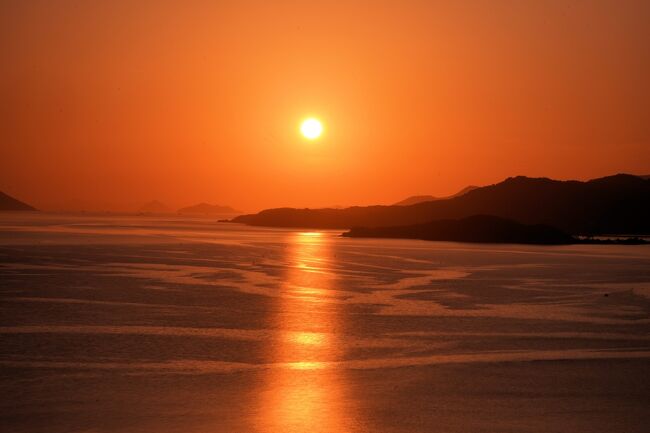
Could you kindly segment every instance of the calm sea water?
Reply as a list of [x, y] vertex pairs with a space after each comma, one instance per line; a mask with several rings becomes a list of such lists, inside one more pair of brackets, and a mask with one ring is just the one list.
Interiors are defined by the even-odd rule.
[[238, 432], [283, 433], [404, 432], [646, 432], [650, 421], [650, 246], [519, 246], [341, 238], [339, 232], [266, 229], [213, 222], [209, 219], [59, 215], [0, 213], [0, 430], [8, 432]]

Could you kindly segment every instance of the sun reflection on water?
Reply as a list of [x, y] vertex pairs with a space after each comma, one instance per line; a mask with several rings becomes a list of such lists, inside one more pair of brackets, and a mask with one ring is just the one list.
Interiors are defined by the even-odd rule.
[[340, 335], [343, 324], [339, 303], [329, 302], [336, 289], [336, 275], [331, 269], [332, 262], [331, 239], [319, 232], [305, 232], [291, 235], [287, 256], [287, 272], [279, 299], [279, 311], [274, 319], [276, 328], [280, 330], [282, 337], [273, 342], [270, 352], [271, 361], [277, 368], [268, 369], [261, 402], [259, 431], [267, 433], [319, 432], [338, 433], [351, 431], [346, 420], [350, 418], [349, 398], [344, 372], [334, 366], [341, 357]]
[[322, 362], [294, 362], [286, 364], [290, 369], [299, 370], [315, 370], [327, 368], [327, 364]]
[[306, 345], [310, 345], [321, 346], [327, 343], [327, 334], [322, 333], [304, 332], [299, 332], [289, 336], [288, 341], [299, 344]]

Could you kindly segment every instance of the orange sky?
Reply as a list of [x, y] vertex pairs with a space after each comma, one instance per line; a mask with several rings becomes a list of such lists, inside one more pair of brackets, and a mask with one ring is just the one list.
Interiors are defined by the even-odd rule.
[[[469, 184], [488, 184], [516, 174], [583, 179], [621, 172], [650, 174], [650, 4], [647, 0], [483, 1], [103, 1], [4, 0], [0, 5], [0, 190], [46, 209], [79, 203], [88, 208], [130, 209], [155, 198], [175, 207], [206, 201], [252, 210], [280, 206], [316, 206], [389, 203], [413, 194], [447, 195]], [[311, 114], [325, 122], [326, 135], [310, 143], [297, 133], [300, 120]]]

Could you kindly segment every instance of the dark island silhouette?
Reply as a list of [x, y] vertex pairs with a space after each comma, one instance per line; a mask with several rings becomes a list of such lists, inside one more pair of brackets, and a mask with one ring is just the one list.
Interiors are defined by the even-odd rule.
[[10, 196], [0, 191], [0, 211], [36, 211], [37, 209], [32, 206]]
[[367, 228], [354, 228], [342, 236], [353, 237], [399, 238], [446, 241], [489, 243], [516, 243], [539, 244], [569, 244], [577, 242], [575, 238], [560, 230], [550, 226], [541, 224], [529, 225], [498, 217], [486, 215], [478, 215], [459, 219], [447, 219], [432, 221], [428, 223], [402, 226]]
[[430, 195], [419, 195], [411, 196], [405, 199], [400, 201], [393, 204], [395, 206], [406, 206], [430, 201], [446, 199], [457, 197], [463, 195], [468, 192], [479, 187], [471, 185], [464, 188], [458, 192], [452, 195], [443, 197], [437, 197]]
[[586, 243], [591, 244], [644, 244], [648, 242], [638, 238], [610, 239], [582, 238], [572, 236], [563, 231], [548, 225], [540, 224], [529, 225], [516, 222], [508, 219], [486, 215], [478, 215], [459, 219], [447, 219], [432, 221], [427, 223], [403, 226], [364, 228], [354, 228], [342, 235], [348, 237], [394, 238], [460, 242], [485, 243], [503, 243], [553, 245], [562, 245]]
[[438, 220], [466, 218], [477, 215], [489, 215], [528, 225], [542, 224], [556, 228], [568, 234], [586, 236], [609, 234], [620, 234], [637, 235], [650, 233], [650, 179], [628, 174], [618, 174], [585, 182], [579, 181], [559, 181], [546, 178], [512, 177], [496, 184], [477, 188], [457, 197], [424, 202], [406, 206], [379, 206], [353, 207], [342, 209], [305, 209], [283, 208], [265, 210], [256, 214], [238, 216], [230, 221], [258, 226], [291, 227], [322, 229], [350, 229], [354, 227], [390, 227], [423, 224]]
[[228, 206], [214, 205], [206, 203], [200, 203], [195, 205], [182, 208], [177, 211], [179, 214], [198, 215], [208, 215], [231, 214], [235, 214], [242, 213], [237, 210], [233, 208]]

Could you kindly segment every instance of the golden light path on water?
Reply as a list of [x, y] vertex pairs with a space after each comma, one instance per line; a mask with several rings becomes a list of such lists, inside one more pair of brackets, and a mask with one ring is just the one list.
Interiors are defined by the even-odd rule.
[[343, 327], [340, 303], [331, 302], [337, 282], [336, 275], [329, 270], [332, 257], [331, 239], [316, 232], [292, 233], [287, 252], [288, 270], [278, 298], [279, 305], [274, 320], [283, 337], [274, 343], [270, 355], [273, 361], [287, 367], [267, 370], [264, 391], [259, 394], [262, 398], [259, 416], [259, 431], [271, 433], [315, 432], [330, 433], [350, 431], [349, 421], [352, 417], [349, 392], [346, 386], [345, 371], [333, 366], [331, 362], [341, 359], [341, 338]]

